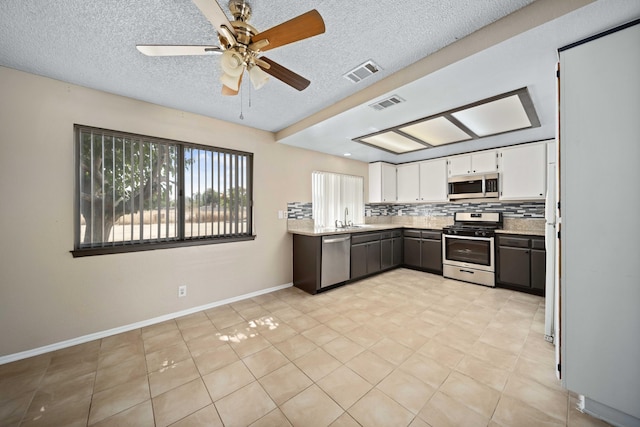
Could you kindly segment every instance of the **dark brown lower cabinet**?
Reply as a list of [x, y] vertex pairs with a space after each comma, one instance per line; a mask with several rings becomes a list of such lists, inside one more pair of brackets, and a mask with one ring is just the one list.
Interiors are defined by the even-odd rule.
[[381, 259], [381, 270], [384, 270], [393, 267], [393, 243], [392, 239], [384, 239], [380, 241]]
[[435, 273], [442, 274], [442, 239], [440, 231], [426, 230], [405, 230], [404, 235], [404, 264], [405, 266]]
[[532, 249], [531, 254], [531, 285], [532, 289], [540, 290], [544, 292], [545, 288], [546, 276], [546, 254], [545, 250]]
[[546, 256], [544, 244], [544, 238], [536, 236], [514, 235], [503, 236], [498, 235], [496, 239], [496, 285], [524, 291], [540, 295], [544, 295], [546, 271]]
[[381, 248], [380, 233], [360, 233], [351, 235], [351, 279], [355, 279], [379, 272], [381, 269]]
[[442, 245], [441, 236], [438, 232], [437, 238], [425, 238], [423, 233], [423, 238], [421, 242], [421, 262], [422, 268], [433, 272], [442, 273]]
[[396, 230], [394, 233], [394, 237], [392, 237], [392, 266], [397, 267], [401, 265], [403, 261], [403, 242], [402, 231]]
[[322, 236], [293, 235], [293, 280], [294, 286], [311, 294], [315, 294], [320, 288], [321, 276]]
[[409, 267], [421, 268], [421, 239], [418, 237], [407, 236], [405, 231], [404, 242], [404, 264]]
[[500, 263], [499, 274], [499, 281], [505, 283], [525, 287], [530, 287], [530, 249], [526, 248], [520, 248], [501, 246], [499, 248]]
[[381, 245], [381, 270], [385, 270], [396, 267], [402, 264], [402, 230], [393, 230], [380, 233], [381, 237], [380, 243]]

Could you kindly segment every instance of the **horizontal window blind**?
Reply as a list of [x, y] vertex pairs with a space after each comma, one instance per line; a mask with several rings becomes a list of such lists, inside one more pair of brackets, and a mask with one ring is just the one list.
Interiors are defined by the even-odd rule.
[[364, 223], [364, 177], [325, 172], [315, 171], [312, 174], [312, 211], [315, 227], [334, 227], [338, 220], [342, 226], [348, 223], [359, 224]]
[[252, 237], [252, 154], [248, 153], [81, 126], [76, 126], [77, 187], [76, 218], [76, 250], [150, 245], [170, 242], [217, 241]]

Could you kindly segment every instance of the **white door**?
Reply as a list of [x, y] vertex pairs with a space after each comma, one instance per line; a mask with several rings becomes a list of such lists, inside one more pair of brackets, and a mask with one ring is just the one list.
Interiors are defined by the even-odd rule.
[[398, 202], [412, 202], [414, 203], [419, 201], [419, 184], [420, 180], [419, 175], [419, 163], [411, 163], [397, 166], [397, 198]]
[[500, 200], [528, 200], [537, 199], [544, 200], [546, 192], [546, 152], [547, 148], [545, 143], [536, 143], [534, 144], [528, 144], [502, 149], [500, 154], [501, 170], [501, 178], [500, 183], [501, 187], [500, 196]]
[[466, 175], [471, 173], [471, 155], [458, 155], [460, 156], [448, 157], [448, 175], [451, 176]]
[[447, 163], [446, 159], [438, 159], [422, 162], [420, 164], [420, 201], [429, 202], [444, 202], [448, 201], [447, 181]]
[[560, 141], [561, 283], [562, 371], [563, 385], [568, 389], [585, 396], [585, 411], [605, 411], [612, 425], [637, 425], [640, 420], [640, 313], [639, 309], [640, 295], [640, 230], [638, 219], [640, 196], [637, 186], [640, 181], [640, 119], [640, 23], [572, 47], [560, 52]]

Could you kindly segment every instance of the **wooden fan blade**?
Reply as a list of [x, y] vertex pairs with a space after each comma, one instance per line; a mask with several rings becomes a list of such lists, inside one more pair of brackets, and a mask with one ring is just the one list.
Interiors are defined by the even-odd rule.
[[217, 46], [206, 46], [184, 45], [137, 45], [136, 48], [142, 53], [148, 56], [172, 56], [195, 55], [215, 55], [220, 54], [223, 52], [221, 48]]
[[211, 23], [215, 27], [218, 32], [221, 27], [224, 26], [235, 36], [236, 36], [235, 30], [229, 21], [226, 15], [216, 0], [193, 0], [193, 1], [203, 14]]
[[252, 44], [262, 40], [267, 39], [270, 43], [260, 50], [265, 51], [291, 43], [307, 38], [321, 34], [325, 32], [325, 26], [322, 18], [318, 11], [314, 9], [308, 12], [290, 20], [255, 35], [251, 40]]
[[[234, 96], [238, 95], [240, 89], [236, 90], [235, 90], [223, 84], [221, 94], [225, 96]], [[243, 75], [239, 75], [239, 83], [238, 87], [240, 88], [240, 87], [242, 83], [242, 79]]]
[[261, 57], [260, 59], [270, 65], [269, 68], [260, 66], [266, 73], [300, 91], [301, 91], [308, 87], [310, 83], [310, 81], [292, 71], [269, 59], [265, 57]]

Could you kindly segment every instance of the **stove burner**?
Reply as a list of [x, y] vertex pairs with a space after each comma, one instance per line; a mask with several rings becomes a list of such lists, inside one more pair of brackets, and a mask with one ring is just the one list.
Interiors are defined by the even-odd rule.
[[454, 235], [468, 236], [489, 237], [493, 237], [495, 234], [495, 230], [499, 227], [488, 227], [466, 226], [458, 226], [454, 225], [454, 226], [444, 228], [443, 231], [445, 234]]
[[445, 234], [466, 236], [493, 237], [495, 234], [495, 230], [500, 229], [502, 225], [502, 215], [499, 213], [461, 213], [457, 212], [454, 217], [455, 222], [452, 226], [446, 227], [442, 230]]

